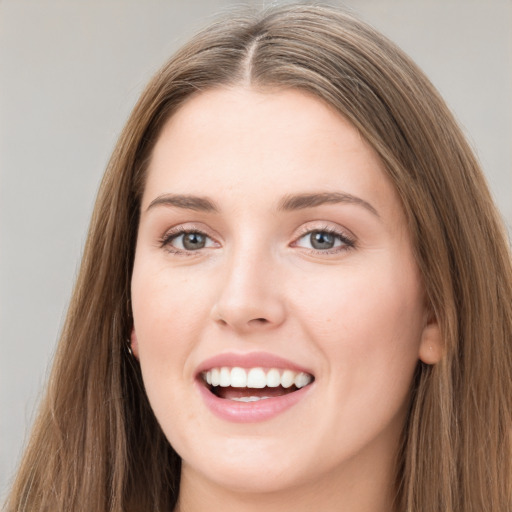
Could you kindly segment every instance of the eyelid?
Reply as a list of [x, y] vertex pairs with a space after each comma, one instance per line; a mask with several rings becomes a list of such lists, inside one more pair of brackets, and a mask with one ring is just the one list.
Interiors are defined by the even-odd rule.
[[[201, 226], [195, 223], [182, 223], [167, 229], [163, 235], [159, 238], [158, 242], [160, 247], [165, 249], [174, 254], [185, 254], [190, 256], [195, 255], [201, 251], [201, 249], [192, 250], [180, 249], [172, 246], [171, 243], [175, 238], [188, 233], [197, 233], [203, 235], [213, 241], [218, 247], [220, 244], [215, 236], [211, 232], [211, 230], [202, 225]], [[212, 247], [206, 247], [202, 249], [209, 249]]]
[[[351, 231], [338, 225], [329, 224], [324, 222], [321, 225], [317, 222], [308, 222], [300, 227], [290, 246], [299, 248], [314, 254], [317, 254], [325, 256], [332, 255], [352, 249], [356, 246], [356, 237]], [[310, 249], [301, 247], [296, 244], [307, 235], [315, 232], [323, 232], [328, 233], [338, 238], [342, 242], [342, 246], [336, 246], [330, 249]]]
[[[291, 247], [302, 249], [312, 254], [318, 254], [324, 256], [332, 255], [349, 250], [354, 248], [356, 244], [356, 238], [350, 230], [339, 225], [325, 222], [311, 221], [300, 226], [289, 245]], [[219, 237], [212, 233], [212, 230], [202, 224], [192, 223], [178, 224], [166, 230], [164, 234], [159, 238], [159, 246], [174, 254], [183, 254], [189, 256], [197, 256], [205, 249], [211, 249], [216, 247], [206, 247], [194, 250], [180, 249], [171, 245], [172, 240], [184, 234], [191, 233], [197, 233], [203, 235], [213, 241], [217, 248], [221, 245], [218, 241]], [[324, 232], [333, 235], [343, 243], [330, 249], [318, 249], [301, 247], [297, 243], [305, 236], [314, 232]]]
[[351, 231], [344, 227], [336, 223], [332, 222], [319, 220], [317, 221], [316, 220], [306, 222], [299, 227], [297, 231], [296, 238], [313, 231], [321, 231], [334, 232], [345, 236], [348, 238], [355, 238]]

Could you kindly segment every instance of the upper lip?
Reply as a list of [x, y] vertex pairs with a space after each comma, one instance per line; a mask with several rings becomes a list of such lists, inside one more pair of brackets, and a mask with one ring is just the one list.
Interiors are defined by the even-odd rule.
[[218, 354], [201, 362], [196, 371], [196, 375], [200, 375], [203, 372], [215, 368], [225, 367], [255, 368], [255, 367], [268, 368], [288, 369], [313, 375], [311, 370], [294, 362], [271, 353], [261, 352], [238, 353], [231, 352]]

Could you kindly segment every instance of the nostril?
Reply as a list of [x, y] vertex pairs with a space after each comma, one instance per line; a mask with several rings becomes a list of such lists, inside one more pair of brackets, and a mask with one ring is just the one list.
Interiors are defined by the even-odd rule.
[[256, 318], [249, 322], [259, 323], [257, 324], [264, 324], [268, 323], [268, 320], [264, 318]]

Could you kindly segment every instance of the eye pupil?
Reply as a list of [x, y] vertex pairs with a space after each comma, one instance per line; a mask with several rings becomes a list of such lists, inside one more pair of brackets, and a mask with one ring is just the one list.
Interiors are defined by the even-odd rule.
[[193, 250], [200, 249], [205, 247], [206, 240], [205, 236], [199, 233], [195, 233], [187, 233], [183, 235], [183, 247], [187, 250]]
[[316, 249], [330, 249], [334, 247], [335, 242], [335, 238], [332, 234], [322, 231], [313, 231], [310, 236], [311, 246]]

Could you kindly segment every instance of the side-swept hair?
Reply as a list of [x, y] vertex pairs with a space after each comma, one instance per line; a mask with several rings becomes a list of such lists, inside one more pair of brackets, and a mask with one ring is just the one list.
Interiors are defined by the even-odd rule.
[[148, 159], [164, 123], [186, 99], [207, 89], [243, 83], [258, 88], [300, 89], [320, 98], [351, 122], [379, 155], [401, 199], [430, 308], [440, 325], [446, 350], [441, 362], [431, 367], [419, 362], [411, 392], [410, 407], [396, 469], [396, 510], [404, 512], [509, 512], [512, 508], [511, 472], [512, 446], [512, 270], [507, 238], [477, 162], [447, 107], [424, 75], [398, 48], [366, 24], [334, 8], [303, 5], [278, 7], [262, 14], [230, 17], [207, 28], [179, 51], [151, 80], [133, 111], [115, 149], [99, 191], [80, 270], [45, 397], [7, 506], [7, 511], [89, 512], [170, 511], [179, 493], [180, 459], [166, 440], [150, 408], [142, 384], [140, 370], [127, 353], [126, 344], [131, 329], [130, 288], [140, 204]]

